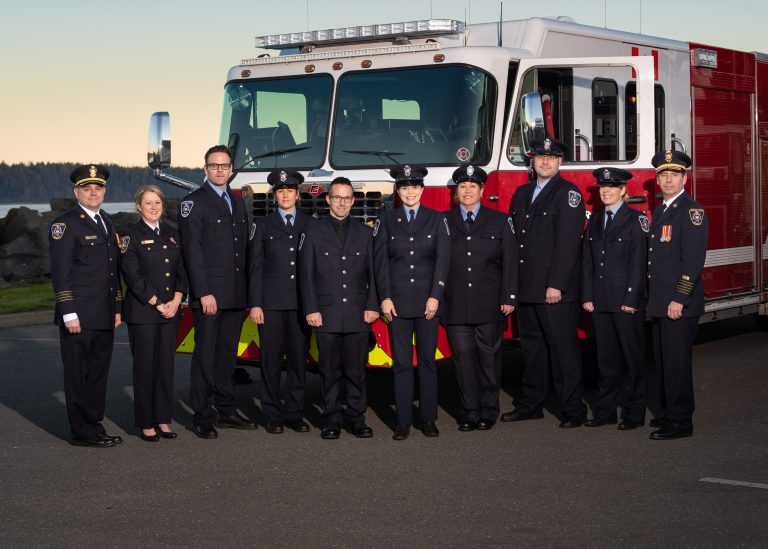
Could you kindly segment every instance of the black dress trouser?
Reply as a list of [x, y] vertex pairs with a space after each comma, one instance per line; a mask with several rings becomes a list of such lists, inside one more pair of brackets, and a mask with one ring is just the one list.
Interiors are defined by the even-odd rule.
[[[363, 332], [339, 333], [316, 332], [319, 356], [318, 369], [320, 376], [320, 387], [323, 410], [326, 425], [340, 426], [344, 424], [351, 427], [358, 426], [364, 423], [367, 406], [366, 371], [368, 350], [367, 346], [369, 331]], [[342, 404], [342, 383], [346, 393], [346, 409]]]

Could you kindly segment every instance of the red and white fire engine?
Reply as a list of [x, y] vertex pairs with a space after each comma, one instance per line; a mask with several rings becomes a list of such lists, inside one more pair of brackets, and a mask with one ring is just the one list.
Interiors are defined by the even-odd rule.
[[[580, 25], [567, 18], [534, 18], [468, 25], [456, 20], [437, 19], [352, 27], [258, 37], [256, 46], [264, 53], [230, 69], [225, 87], [220, 141], [232, 147], [238, 172], [231, 186], [242, 193], [254, 216], [264, 215], [276, 208], [265, 179], [272, 168], [298, 168], [307, 178], [301, 188], [301, 210], [324, 215], [327, 183], [342, 174], [354, 182], [356, 202], [351, 214], [369, 224], [395, 201], [388, 169], [395, 164], [417, 164], [429, 167], [423, 204], [443, 211], [453, 207], [451, 173], [461, 162], [482, 166], [490, 175], [484, 190], [483, 205], [507, 211], [512, 194], [529, 176], [527, 153], [532, 137], [545, 134], [565, 141], [569, 150], [560, 172], [581, 187], [588, 209], [600, 203], [592, 172], [598, 166], [618, 166], [635, 174], [627, 187], [634, 207], [650, 213], [660, 202], [650, 159], [656, 151], [669, 148], [684, 150], [694, 159], [686, 190], [706, 208], [710, 221], [710, 235], [703, 279], [707, 297], [705, 322], [739, 314], [765, 314], [768, 297], [768, 55]], [[155, 113], [150, 126], [150, 163], [157, 177], [180, 185], [186, 184], [163, 171], [170, 159], [167, 113]], [[374, 324], [369, 365], [390, 366], [391, 360], [385, 323]], [[258, 332], [247, 318], [242, 326], [240, 356], [258, 358]], [[191, 352], [193, 345], [191, 318], [185, 315], [179, 336], [179, 352]], [[450, 353], [444, 333], [436, 353], [441, 357]]]

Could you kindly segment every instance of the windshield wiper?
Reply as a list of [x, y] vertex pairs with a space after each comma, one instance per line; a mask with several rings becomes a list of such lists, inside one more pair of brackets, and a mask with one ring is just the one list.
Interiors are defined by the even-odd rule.
[[400, 156], [405, 153], [399, 152], [382, 151], [366, 150], [343, 150], [340, 152], [351, 154], [366, 155], [377, 156], [381, 161], [384, 167], [387, 168], [386, 164], [384, 162], [383, 157], [385, 157], [392, 161], [396, 165], [401, 164], [395, 159], [391, 157], [396, 156]]
[[233, 176], [240, 170], [252, 162], [259, 159], [271, 157], [277, 157], [281, 155], [287, 154], [304, 150], [312, 148], [310, 146], [302, 146], [298, 147], [279, 149], [274, 150], [254, 156], [253, 156], [245, 162], [239, 167], [233, 171]]

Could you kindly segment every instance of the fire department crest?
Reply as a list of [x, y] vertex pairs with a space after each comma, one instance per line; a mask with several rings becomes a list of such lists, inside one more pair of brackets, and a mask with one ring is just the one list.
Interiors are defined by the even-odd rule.
[[672, 152], [671, 150], [665, 150], [664, 157], [666, 163], [668, 163], [672, 162], [673, 157]]
[[689, 214], [691, 221], [693, 225], [698, 226], [702, 225], [704, 218], [704, 210], [699, 208], [695, 208], [693, 209], [689, 209]]
[[548, 138], [544, 140], [543, 145], [545, 150], [548, 151], [551, 149], [551, 140]]
[[253, 223], [252, 224], [250, 230], [249, 240], [253, 240], [255, 234], [256, 226], [255, 222]]
[[466, 172], [468, 176], [472, 176], [474, 173], [474, 167], [471, 165], [470, 165], [466, 168]]
[[457, 150], [456, 155], [459, 160], [463, 162], [468, 160], [470, 158], [470, 154], [469, 150], [465, 147], [462, 147]]
[[280, 174], [280, 181], [282, 182], [286, 182], [287, 178], [287, 174], [285, 171], [281, 171]]
[[649, 231], [649, 222], [648, 217], [644, 215], [640, 215], [638, 218], [640, 224], [643, 231], [643, 232], [648, 233]]
[[406, 177], [410, 177], [412, 172], [411, 166], [407, 165], [404, 168], [404, 174]]
[[58, 240], [62, 238], [66, 229], [66, 223], [54, 223], [51, 227], [51, 235], [54, 240]]
[[187, 201], [182, 201], [180, 205], [180, 210], [181, 216], [185, 218], [188, 217], [193, 207], [194, 203], [193, 201], [189, 200]]
[[119, 242], [119, 246], [121, 253], [125, 254], [127, 252], [130, 242], [130, 236], [124, 236], [122, 237], [121, 237]]
[[380, 220], [378, 219], [376, 219], [373, 230], [373, 236], [375, 237], [377, 234], [380, 227]]
[[568, 203], [570, 207], [574, 208], [578, 207], [581, 202], [582, 197], [578, 191], [570, 190], [568, 194]]
[[607, 180], [611, 179], [611, 173], [609, 169], [605, 169], [603, 172], [603, 179]]
[[508, 216], [507, 221], [513, 234], [515, 233], [515, 231], [513, 221], [511, 217], [509, 217]]

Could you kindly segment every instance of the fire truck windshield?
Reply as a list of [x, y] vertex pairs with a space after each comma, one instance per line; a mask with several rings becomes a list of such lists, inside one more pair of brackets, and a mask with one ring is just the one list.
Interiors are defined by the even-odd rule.
[[[493, 78], [476, 68], [461, 66], [439, 66], [434, 67], [358, 72], [346, 74], [339, 80], [330, 163], [335, 168], [379, 167], [393, 164], [454, 165], [458, 162], [487, 163], [490, 159], [497, 88]], [[364, 151], [373, 151], [369, 154], [360, 154]]]
[[297, 169], [313, 169], [323, 166], [329, 119], [330, 104], [333, 81], [329, 75], [315, 75], [293, 78], [246, 81], [229, 83], [225, 89], [221, 136], [221, 143], [235, 145], [234, 165], [245, 170], [270, 170], [281, 167], [289, 167]]

